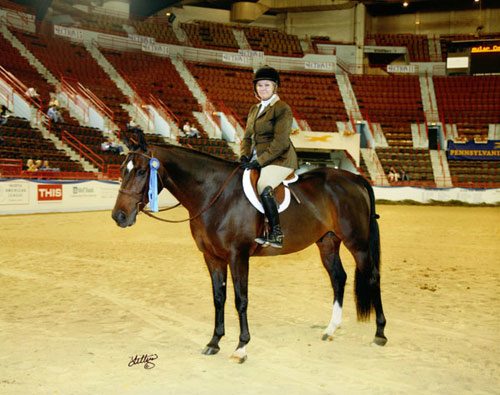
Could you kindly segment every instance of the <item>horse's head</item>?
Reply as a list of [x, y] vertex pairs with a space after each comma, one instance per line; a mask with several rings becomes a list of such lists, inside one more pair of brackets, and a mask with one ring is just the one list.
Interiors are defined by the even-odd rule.
[[124, 139], [130, 151], [121, 166], [121, 175], [122, 181], [115, 205], [112, 212], [112, 217], [119, 226], [124, 227], [130, 226], [134, 224], [138, 213], [148, 202], [148, 184], [150, 171], [149, 168], [149, 163], [151, 156], [148, 151], [147, 143], [142, 132], [129, 139]]

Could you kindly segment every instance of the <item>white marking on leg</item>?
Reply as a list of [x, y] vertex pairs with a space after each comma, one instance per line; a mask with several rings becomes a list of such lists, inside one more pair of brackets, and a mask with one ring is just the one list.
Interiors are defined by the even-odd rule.
[[325, 329], [325, 334], [331, 337], [335, 331], [340, 325], [342, 320], [342, 308], [336, 300], [334, 304], [333, 304], [331, 320], [326, 330]]
[[230, 358], [236, 362], [241, 363], [243, 363], [247, 358], [246, 346], [243, 346], [243, 347], [236, 349], [233, 353]]

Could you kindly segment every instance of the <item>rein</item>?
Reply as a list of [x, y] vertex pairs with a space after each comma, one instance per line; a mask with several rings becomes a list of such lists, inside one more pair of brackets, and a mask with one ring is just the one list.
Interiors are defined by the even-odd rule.
[[[180, 220], [171, 220], [160, 218], [151, 213], [151, 211], [142, 209], [141, 211], [150, 217], [151, 217], [160, 221], [170, 223], [180, 223], [190, 221], [195, 219], [199, 217], [214, 205], [218, 198], [219, 198], [229, 182], [239, 169], [238, 165], [226, 179], [217, 193], [211, 200], [206, 207], [199, 212], [195, 215], [186, 219]], [[180, 202], [176, 205], [159, 211], [165, 211], [176, 207], [180, 205]]]
[[[239, 169], [238, 165], [227, 178], [224, 182], [219, 190], [216, 194], [211, 200], [207, 206], [195, 215], [186, 219], [180, 220], [170, 220], [161, 218], [154, 215], [151, 210], [145, 210], [143, 206], [141, 209], [142, 201], [147, 191], [140, 192], [136, 192], [120, 188], [118, 192], [128, 195], [134, 196], [138, 196], [142, 199], [137, 203], [138, 211], [141, 211], [150, 217], [158, 220], [163, 222], [172, 223], [180, 223], [190, 221], [197, 218], [210, 209], [217, 200], [219, 198], [229, 182]], [[153, 159], [153, 157], [147, 154], [137, 151], [133, 151], [129, 153], [129, 155], [134, 154], [139, 155], [145, 157], [149, 160]], [[177, 207], [181, 205], [180, 201], [176, 205], [158, 210], [160, 212], [166, 211]], [[162, 178], [159, 176], [162, 188], [165, 189]]]

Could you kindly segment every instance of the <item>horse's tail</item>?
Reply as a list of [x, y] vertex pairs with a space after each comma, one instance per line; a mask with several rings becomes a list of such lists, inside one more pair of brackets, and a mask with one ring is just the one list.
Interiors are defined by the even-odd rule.
[[379, 228], [377, 220], [380, 216], [376, 214], [375, 203], [375, 198], [373, 189], [369, 182], [364, 178], [360, 177], [361, 180], [368, 193], [370, 201], [369, 235], [368, 252], [369, 256], [368, 265], [365, 267], [356, 267], [355, 276], [355, 290], [357, 309], [357, 313], [358, 319], [364, 321], [370, 319], [370, 314], [374, 305], [374, 299], [380, 294], [373, 291], [375, 286], [379, 286], [380, 274], [380, 259], [381, 253]]

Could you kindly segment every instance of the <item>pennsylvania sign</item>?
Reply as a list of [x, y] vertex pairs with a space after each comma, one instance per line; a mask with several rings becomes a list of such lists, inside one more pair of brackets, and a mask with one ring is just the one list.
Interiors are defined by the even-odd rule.
[[469, 141], [465, 143], [456, 143], [452, 141], [448, 141], [448, 149], [447, 153], [448, 159], [457, 160], [500, 160], [500, 140], [488, 140], [487, 143], [477, 143], [473, 141]]

